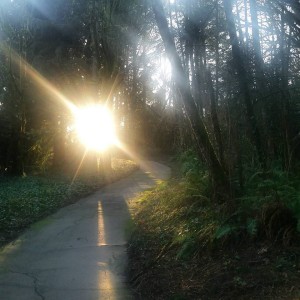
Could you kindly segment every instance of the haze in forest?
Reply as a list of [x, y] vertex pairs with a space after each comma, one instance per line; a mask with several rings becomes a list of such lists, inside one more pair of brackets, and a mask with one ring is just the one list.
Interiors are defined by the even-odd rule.
[[[290, 0], [144, 0], [140, 1], [100, 0], [76, 0], [72, 1], [54, 0], [0, 0], [0, 178], [23, 178], [33, 176], [61, 176], [68, 179], [70, 187], [83, 177], [109, 184], [132, 163], [147, 169], [146, 160], [168, 161], [174, 168], [174, 177], [180, 181], [178, 194], [187, 195], [190, 190], [196, 191], [190, 198], [203, 208], [213, 204], [211, 210], [220, 213], [214, 226], [209, 241], [235, 235], [253, 241], [256, 237], [290, 246], [300, 231], [299, 184], [300, 127], [300, 3]], [[184, 251], [197, 243], [199, 235], [179, 239], [185, 245]], [[127, 160], [126, 164], [117, 169], [113, 159]], [[163, 199], [172, 193], [168, 189]]]

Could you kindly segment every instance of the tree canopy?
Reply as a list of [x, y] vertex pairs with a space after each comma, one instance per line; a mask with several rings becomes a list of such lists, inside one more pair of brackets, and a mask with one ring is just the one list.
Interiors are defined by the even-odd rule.
[[[172, 153], [192, 148], [199, 159], [206, 163], [218, 194], [234, 195], [236, 189], [242, 190], [250, 168], [254, 167], [266, 171], [276, 164], [286, 171], [294, 171], [299, 160], [299, 53], [299, 5], [293, 1], [232, 0], [228, 1], [196, 0], [187, 1], [183, 0], [163, 1], [159, 0], [127, 1], [90, 0], [62, 1], [6, 0], [1, 2], [0, 110], [1, 120], [0, 141], [1, 145], [0, 162], [1, 171], [19, 174], [35, 169], [64, 168], [73, 164], [80, 147], [72, 130], [72, 115], [69, 108], [63, 103], [62, 97], [78, 107], [91, 102], [106, 104], [114, 112], [119, 139], [137, 152], [152, 149]], [[36, 77], [42, 78], [44, 85]]]

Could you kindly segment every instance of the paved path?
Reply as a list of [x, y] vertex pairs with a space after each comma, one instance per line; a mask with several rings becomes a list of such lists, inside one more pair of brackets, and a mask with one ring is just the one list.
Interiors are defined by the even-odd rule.
[[108, 186], [70, 206], [63, 208], [53, 215], [35, 224], [18, 239], [4, 248], [0, 253], [0, 300], [65, 300], [134, 299], [126, 285], [126, 277], [124, 272], [127, 261], [125, 233], [126, 222], [130, 219], [130, 213], [127, 204], [130, 199], [138, 193], [155, 185], [157, 179], [168, 179], [170, 172], [169, 167], [153, 162], [145, 162], [146, 171], [139, 170], [129, 177]]

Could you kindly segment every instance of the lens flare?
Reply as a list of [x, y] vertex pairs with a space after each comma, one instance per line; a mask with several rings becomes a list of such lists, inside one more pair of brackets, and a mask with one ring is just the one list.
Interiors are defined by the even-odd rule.
[[102, 151], [115, 143], [116, 139], [115, 128], [113, 118], [109, 110], [105, 107], [98, 105], [92, 105], [79, 109], [75, 113], [75, 117], [76, 121], [75, 126], [79, 140], [90, 150]]

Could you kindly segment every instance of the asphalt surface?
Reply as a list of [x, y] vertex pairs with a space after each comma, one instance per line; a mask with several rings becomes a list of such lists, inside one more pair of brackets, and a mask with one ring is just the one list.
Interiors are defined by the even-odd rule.
[[126, 243], [126, 229], [131, 213], [127, 205], [134, 196], [146, 189], [154, 186], [158, 180], [163, 180], [168, 178], [170, 174], [170, 168], [155, 162], [148, 161], [143, 163], [143, 169], [136, 172], [128, 177], [110, 185], [87, 197], [80, 200], [74, 204], [61, 209], [56, 213], [35, 224], [16, 240], [2, 249], [0, 253], [0, 300], [97, 300], [102, 299], [119, 300], [134, 299], [126, 283], [126, 276], [125, 271], [127, 262]]

